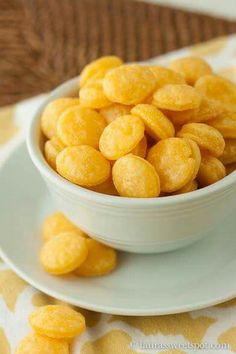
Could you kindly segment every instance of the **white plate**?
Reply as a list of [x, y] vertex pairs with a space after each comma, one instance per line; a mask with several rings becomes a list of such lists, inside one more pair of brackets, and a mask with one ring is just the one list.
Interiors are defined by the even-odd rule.
[[78, 306], [97, 311], [115, 314], [132, 315], [151, 315], [175, 313], [188, 311], [205, 307], [228, 300], [236, 296], [236, 221], [234, 213], [213, 234], [193, 245], [178, 251], [156, 255], [139, 255], [120, 253], [118, 269], [109, 276], [89, 279], [79, 278], [74, 276], [54, 277], [47, 274], [42, 270], [38, 261], [38, 256], [41, 243], [40, 234], [40, 225], [44, 217], [54, 209], [44, 183], [29, 159], [25, 146], [21, 146], [4, 165], [0, 172], [0, 236], [1, 256], [17, 274], [38, 289], [52, 296]]

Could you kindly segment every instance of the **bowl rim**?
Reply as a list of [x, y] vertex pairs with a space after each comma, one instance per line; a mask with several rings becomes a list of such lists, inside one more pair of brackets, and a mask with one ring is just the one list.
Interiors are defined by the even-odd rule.
[[35, 112], [31, 120], [27, 134], [26, 142], [28, 151], [32, 161], [39, 171], [44, 176], [59, 188], [64, 190], [72, 194], [77, 197], [89, 200], [99, 204], [110, 205], [120, 207], [131, 207], [175, 206], [182, 203], [187, 203], [193, 201], [197, 201], [202, 198], [206, 198], [217, 192], [223, 192], [232, 188], [234, 183], [236, 185], [236, 171], [233, 172], [219, 181], [211, 185], [198, 190], [178, 195], [151, 198], [132, 198], [108, 195], [96, 192], [71, 183], [62, 177], [48, 165], [38, 144], [36, 141], [40, 132], [40, 120], [41, 114], [45, 106], [51, 101], [57, 98], [63, 97], [67, 97], [67, 95], [78, 87], [79, 75], [61, 84], [47, 95]]

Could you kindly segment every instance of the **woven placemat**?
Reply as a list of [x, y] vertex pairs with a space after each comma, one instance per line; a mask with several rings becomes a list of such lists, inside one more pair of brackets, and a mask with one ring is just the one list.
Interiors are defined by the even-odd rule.
[[210, 39], [222, 35], [236, 32], [236, 23], [203, 15], [131, 0], [0, 0], [0, 105], [6, 105], [51, 89], [63, 81], [78, 74], [80, 70], [85, 64], [93, 59], [105, 54], [115, 54], [120, 56], [126, 61], [144, 60], [178, 48]]

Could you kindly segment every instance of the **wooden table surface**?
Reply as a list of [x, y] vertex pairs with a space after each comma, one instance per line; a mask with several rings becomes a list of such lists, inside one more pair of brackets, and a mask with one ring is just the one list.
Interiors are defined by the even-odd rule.
[[236, 22], [188, 12], [182, 10], [159, 6], [155, 4], [131, 0], [34, 0], [0, 0], [0, 106], [6, 105], [37, 94], [48, 91], [67, 79], [77, 75], [85, 64], [93, 59], [106, 54], [117, 54], [127, 61], [144, 60], [181, 47], [186, 46], [236, 31]]

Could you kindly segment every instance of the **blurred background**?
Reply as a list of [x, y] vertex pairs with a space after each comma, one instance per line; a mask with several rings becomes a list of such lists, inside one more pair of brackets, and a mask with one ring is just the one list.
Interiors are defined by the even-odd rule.
[[43, 92], [49, 91], [63, 81], [78, 74], [83, 66], [93, 59], [106, 54], [115, 54], [122, 57], [126, 61], [145, 60], [175, 49], [236, 32], [236, 0], [152, 0], [148, 1], [126, 0], [0, 0], [0, 107]]

